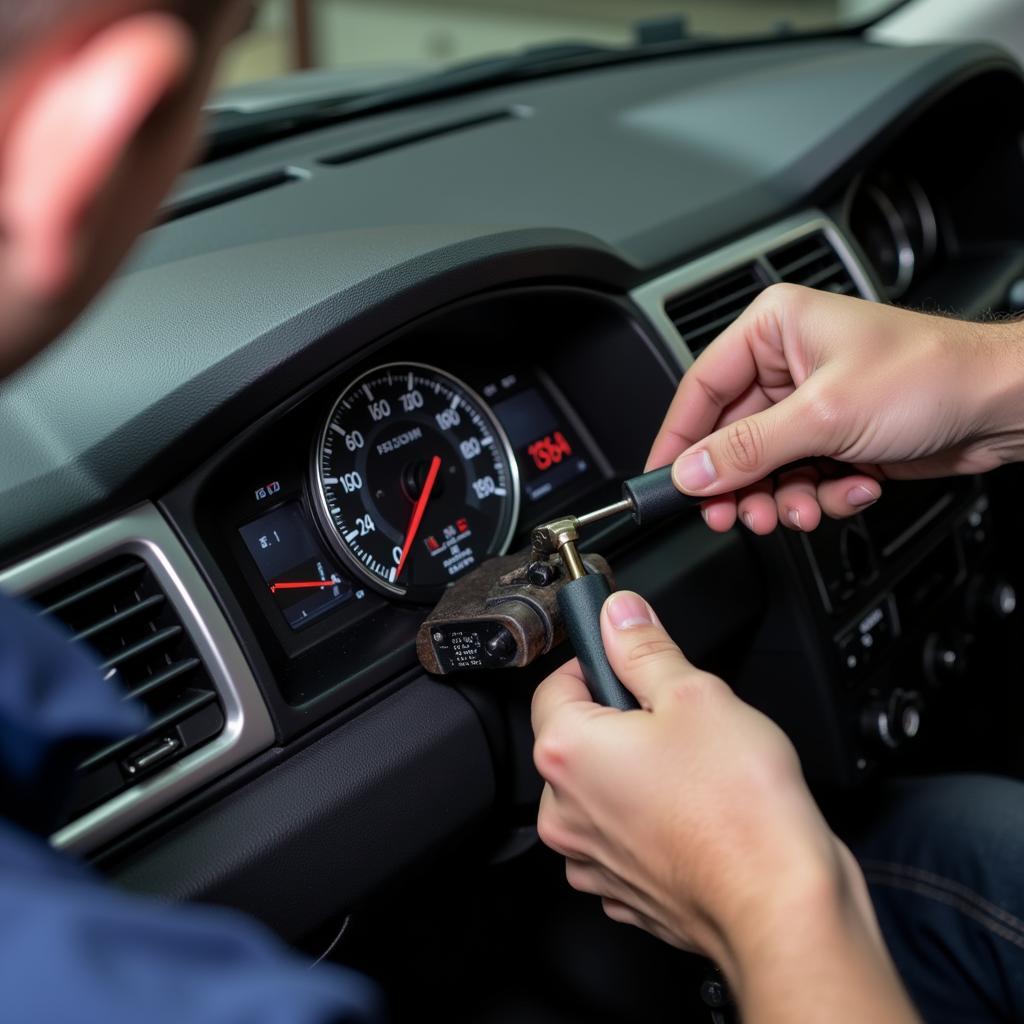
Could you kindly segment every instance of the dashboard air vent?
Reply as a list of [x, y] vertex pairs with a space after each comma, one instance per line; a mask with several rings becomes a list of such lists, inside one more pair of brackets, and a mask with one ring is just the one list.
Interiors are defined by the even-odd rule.
[[758, 264], [751, 263], [714, 278], [671, 300], [666, 305], [666, 313], [675, 325], [692, 353], [696, 356], [723, 330], [737, 318], [750, 303], [770, 282]]
[[781, 281], [848, 295], [859, 294], [857, 286], [849, 271], [824, 232], [816, 231], [768, 254], [766, 259]]
[[80, 777], [71, 809], [72, 818], [166, 767], [219, 734], [224, 726], [223, 708], [216, 689], [176, 611], [145, 560], [127, 555], [111, 559], [33, 597], [44, 615], [58, 619], [70, 630], [73, 642], [91, 646], [105, 673], [116, 674], [128, 697], [141, 701], [149, 711], [150, 723], [144, 732], [95, 752], [79, 768]]
[[225, 186], [211, 189], [171, 201], [160, 212], [160, 223], [165, 224], [209, 210], [219, 206], [285, 185], [302, 180], [302, 175], [290, 170], [280, 170]]
[[354, 143], [335, 153], [321, 157], [320, 163], [330, 166], [339, 166], [436, 138], [502, 121], [528, 116], [528, 108], [514, 107], [482, 112], [425, 126], [412, 131], [397, 133], [372, 143]]

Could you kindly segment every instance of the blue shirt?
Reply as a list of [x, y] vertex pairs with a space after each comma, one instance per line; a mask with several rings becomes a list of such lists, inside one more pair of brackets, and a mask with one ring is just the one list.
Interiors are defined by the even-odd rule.
[[0, 595], [0, 1016], [5, 1022], [137, 1024], [319, 1024], [373, 1021], [380, 1018], [380, 1003], [375, 988], [358, 974], [328, 964], [312, 969], [260, 926], [236, 912], [197, 905], [164, 905], [119, 891], [84, 864], [50, 848], [45, 836], [54, 828], [85, 743], [115, 739], [137, 732], [145, 723], [144, 710], [123, 700], [113, 683], [103, 680], [88, 657], [33, 611]]

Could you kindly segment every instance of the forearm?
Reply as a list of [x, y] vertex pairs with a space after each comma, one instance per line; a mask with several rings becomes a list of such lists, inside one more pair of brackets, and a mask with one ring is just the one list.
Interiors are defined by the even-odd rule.
[[734, 944], [723, 965], [746, 1024], [791, 1024], [795, 1021], [826, 1020], [833, 1024], [863, 1024], [866, 1020], [882, 1024], [916, 1024], [919, 1020], [899, 979], [880, 934], [863, 880], [851, 857], [851, 866], [841, 887], [824, 890], [747, 931], [742, 940]]

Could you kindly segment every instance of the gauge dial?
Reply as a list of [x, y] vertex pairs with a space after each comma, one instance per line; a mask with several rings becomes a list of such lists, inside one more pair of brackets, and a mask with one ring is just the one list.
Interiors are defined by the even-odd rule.
[[518, 516], [520, 489], [517, 466], [506, 434], [484, 402], [467, 386], [440, 370], [416, 363], [396, 363], [372, 369], [350, 385], [334, 404], [314, 453], [313, 481], [318, 511], [330, 540], [360, 573], [385, 592], [427, 601], [435, 599], [441, 589], [491, 556], [507, 551]]

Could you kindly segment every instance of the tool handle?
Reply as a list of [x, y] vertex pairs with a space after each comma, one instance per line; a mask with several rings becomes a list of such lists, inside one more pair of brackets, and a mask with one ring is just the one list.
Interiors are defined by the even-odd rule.
[[681, 493], [676, 489], [671, 476], [671, 466], [667, 466], [624, 481], [622, 488], [623, 496], [633, 504], [632, 516], [638, 526], [647, 527], [687, 509], [699, 508], [702, 499]]
[[[684, 494], [676, 489], [671, 476], [671, 465], [648, 472], [625, 481], [622, 486], [623, 497], [631, 502], [633, 519], [638, 526], [651, 526], [682, 511], [699, 508], [705, 499]], [[810, 467], [820, 474], [829, 475], [828, 468], [831, 460], [807, 458], [784, 465], [771, 474], [772, 479], [799, 469]], [[849, 472], [848, 468], [840, 466], [839, 472]]]
[[624, 710], [639, 708], [637, 701], [618, 679], [609, 662], [603, 643], [600, 621], [601, 609], [612, 591], [604, 575], [592, 574], [566, 583], [558, 594], [558, 602], [569, 638], [579, 661], [589, 690], [594, 701], [599, 704]]

